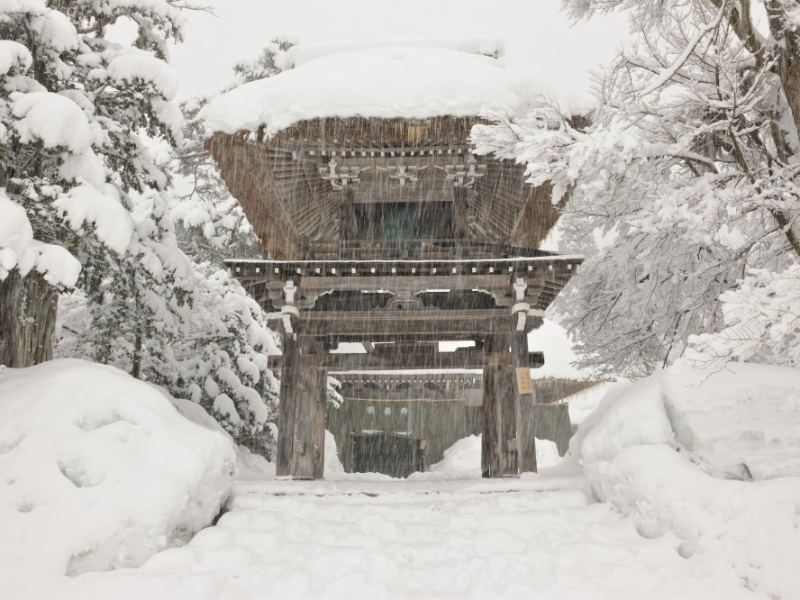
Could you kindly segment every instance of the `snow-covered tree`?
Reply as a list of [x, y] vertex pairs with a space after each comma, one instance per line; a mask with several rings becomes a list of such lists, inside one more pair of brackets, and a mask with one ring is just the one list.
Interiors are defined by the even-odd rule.
[[[579, 340], [585, 362], [630, 375], [646, 374], [683, 356], [691, 339], [699, 344], [691, 353], [696, 360], [764, 356], [777, 363], [796, 363], [797, 352], [765, 352], [777, 343], [797, 347], [797, 314], [775, 311], [772, 293], [779, 289], [788, 308], [797, 289], [797, 265], [800, 260], [800, 202], [797, 122], [794, 96], [800, 96], [792, 74], [800, 58], [796, 47], [798, 2], [769, 2], [769, 14], [760, 3], [719, 0], [676, 0], [664, 3], [629, 0], [565, 0], [576, 17], [621, 7], [629, 9], [635, 33], [630, 48], [620, 54], [596, 85], [598, 105], [585, 129], [573, 127], [554, 105], [517, 122], [477, 127], [472, 134], [481, 151], [526, 162], [532, 183], [553, 182], [556, 202], [569, 200], [561, 225], [565, 249], [584, 252], [589, 257], [560, 305]], [[753, 339], [745, 348], [710, 341], [715, 335], [731, 341], [746, 330]], [[763, 10], [764, 22], [753, 18], [757, 8]]]
[[[277, 391], [265, 357], [274, 345], [259, 310], [236, 283], [219, 283], [220, 274], [199, 269], [178, 247], [167, 189], [170, 182], [169, 164], [158, 161], [149, 148], [158, 138], [172, 145], [181, 143], [183, 120], [175, 102], [176, 82], [164, 59], [167, 40], [181, 39], [181, 2], [157, 0], [43, 2], [30, 0], [0, 4], [0, 82], [3, 88], [0, 98], [0, 223], [1, 362], [20, 366], [49, 358], [57, 292], [77, 285], [77, 290], [65, 298], [58, 354], [80, 356], [119, 366], [135, 376], [164, 386], [175, 395], [191, 396], [224, 417], [231, 433], [254, 446], [270, 444], [269, 420]], [[139, 34], [133, 47], [120, 45], [104, 37], [107, 27], [123, 17], [137, 23]]]
[[273, 424], [276, 417], [278, 384], [268, 367], [268, 355], [277, 353], [274, 335], [266, 326], [262, 309], [226, 271], [207, 263], [193, 263], [177, 249], [169, 220], [162, 236], [166, 249], [182, 262], [176, 270], [187, 296], [180, 302], [172, 297], [175, 281], [174, 275], [164, 279], [139, 279], [136, 269], [126, 268], [128, 288], [108, 277], [100, 287], [100, 298], [93, 298], [81, 290], [62, 296], [56, 355], [89, 358], [118, 366], [142, 379], [163, 387], [173, 395], [199, 402], [239, 442], [264, 455], [270, 456], [274, 442]]
[[232, 197], [213, 160], [204, 146], [205, 134], [202, 110], [207, 102], [207, 98], [197, 98], [183, 102], [181, 106], [186, 118], [185, 141], [176, 154], [173, 164], [176, 192], [171, 202], [171, 211], [176, 221], [181, 247], [189, 254], [202, 260], [210, 260], [219, 264], [227, 257], [261, 257], [263, 251], [260, 243], [237, 200]]
[[[164, 187], [168, 180], [163, 168], [156, 163], [144, 143], [143, 134], [175, 142], [180, 139], [182, 123], [179, 110], [172, 100], [178, 86], [163, 58], [167, 41], [181, 38], [181, 12], [171, 0], [134, 0], [110, 3], [81, 0], [54, 2], [26, 0], [0, 4], [0, 181], [4, 207], [0, 221], [12, 213], [31, 227], [23, 243], [0, 238], [3, 266], [0, 287], [0, 363], [22, 366], [50, 358], [58, 287], [70, 287], [77, 282], [77, 264], [63, 252], [56, 254], [52, 245], [63, 246], [83, 264], [113, 263], [130, 251], [145, 252], [150, 241], [144, 232], [135, 230], [129, 191]], [[122, 17], [135, 21], [140, 32], [134, 47], [120, 45], [105, 38], [105, 29]], [[82, 274], [83, 284], [100, 274]]]
[[[235, 198], [231, 197], [203, 145], [204, 133], [199, 111], [202, 102], [184, 105], [188, 113], [184, 139], [174, 160], [162, 166], [178, 189], [130, 194], [134, 235], [128, 252], [117, 260], [106, 254], [84, 261], [84, 290], [63, 297], [57, 352], [61, 356], [80, 356], [115, 365], [140, 378], [162, 386], [175, 396], [190, 398], [202, 404], [238, 442], [268, 456], [274, 443], [273, 424], [277, 414], [278, 384], [268, 367], [267, 356], [277, 352], [274, 335], [266, 326], [264, 312], [246, 293], [242, 286], [222, 269], [223, 257], [259, 254], [261, 247]], [[262, 71], [273, 63], [271, 57]]]
[[[179, 236], [182, 246], [189, 254], [202, 260], [209, 260], [220, 263], [225, 257], [259, 257], [263, 255], [263, 248], [237, 200], [231, 196], [210, 154], [205, 148], [205, 128], [203, 110], [210, 98], [203, 96], [186, 101], [180, 105], [186, 119], [183, 143], [177, 153], [173, 164], [178, 192], [172, 204], [172, 212], [179, 225]], [[295, 43], [287, 38], [277, 38], [266, 45], [255, 60], [241, 61], [234, 66], [233, 80], [227, 89], [255, 80], [273, 76], [282, 71], [276, 62]]]

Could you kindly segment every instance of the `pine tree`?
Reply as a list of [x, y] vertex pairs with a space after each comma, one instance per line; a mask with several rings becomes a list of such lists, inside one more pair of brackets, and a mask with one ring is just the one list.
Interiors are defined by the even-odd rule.
[[[88, 0], [47, 3], [33, 0], [2, 5], [0, 20], [0, 77], [3, 85], [0, 94], [0, 185], [11, 207], [22, 207], [36, 241], [65, 247], [85, 266], [90, 263], [96, 268], [83, 271], [79, 285], [89, 287], [119, 265], [132, 243], [139, 241], [140, 250], [150, 242], [145, 231], [136, 231], [128, 192], [165, 188], [168, 176], [148, 152], [140, 132], [175, 143], [180, 139], [182, 122], [177, 106], [172, 102], [176, 89], [175, 79], [164, 61], [166, 41], [182, 38], [180, 10], [168, 0], [133, 1], [124, 3], [99, 3]], [[45, 264], [40, 251], [34, 266], [8, 260], [0, 290], [2, 302], [0, 321], [0, 363], [21, 367], [50, 358], [58, 286], [69, 287], [76, 283], [74, 263]], [[105, 38], [105, 29], [123, 16], [135, 21], [140, 31], [134, 47], [124, 47]], [[8, 239], [0, 239], [0, 250], [8, 256]], [[152, 271], [164, 265], [150, 265]]]
[[[203, 145], [204, 132], [200, 110], [204, 101], [184, 104], [187, 115], [185, 138], [167, 172], [187, 194], [174, 189], [129, 194], [133, 210], [134, 237], [129, 252], [115, 263], [106, 255], [85, 262], [83, 291], [65, 295], [58, 339], [57, 355], [86, 357], [123, 368], [136, 377], [164, 387], [173, 396], [191, 399], [201, 404], [238, 442], [263, 455], [270, 456], [274, 445], [274, 423], [277, 414], [278, 384], [268, 366], [268, 355], [278, 353], [273, 333], [267, 327], [263, 311], [221, 264], [224, 257], [261, 254], [261, 247], [235, 198], [231, 197]], [[272, 55], [267, 53], [244, 69], [253, 76], [271, 71]]]

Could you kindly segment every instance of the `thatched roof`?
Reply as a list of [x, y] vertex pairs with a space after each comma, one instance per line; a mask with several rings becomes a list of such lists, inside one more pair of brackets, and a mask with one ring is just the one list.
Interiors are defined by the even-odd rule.
[[[524, 166], [473, 154], [469, 138], [473, 125], [522, 113], [546, 101], [536, 82], [508, 71], [494, 58], [445, 48], [379, 46], [304, 58], [297, 67], [271, 78], [246, 84], [214, 100], [207, 109], [208, 145], [232, 193], [241, 203], [260, 238], [274, 259], [341, 258], [341, 241], [365, 238], [356, 228], [358, 206], [368, 204], [428, 203], [418, 217], [433, 221], [454, 221], [452, 239], [474, 246], [470, 256], [480, 256], [477, 246], [487, 248], [483, 255], [503, 255], [503, 248], [537, 249], [557, 219], [559, 207], [551, 205], [549, 186], [532, 187], [525, 184]], [[371, 250], [358, 246], [349, 258], [372, 258]], [[362, 216], [361, 223], [376, 219]]]
[[[240, 201], [258, 236], [274, 259], [338, 258], [341, 222], [345, 218], [340, 212], [343, 192], [322, 176], [331, 158], [345, 166], [350, 164], [369, 165], [350, 192], [356, 203], [375, 202], [443, 200], [452, 201], [455, 191], [447, 179], [446, 164], [467, 164], [471, 159], [485, 171], [470, 190], [463, 217], [470, 242], [491, 246], [537, 249], [559, 216], [559, 207], [551, 204], [549, 186], [532, 187], [524, 183], [524, 166], [512, 162], [472, 156], [468, 142], [469, 130], [481, 119], [440, 117], [422, 120], [386, 119], [324, 119], [300, 122], [270, 139], [260, 139], [246, 131], [235, 135], [217, 133], [210, 138], [207, 145], [218, 164], [232, 194]], [[420, 169], [416, 185], [400, 186], [390, 181], [392, 164]], [[497, 250], [487, 249], [488, 255], [497, 255]]]

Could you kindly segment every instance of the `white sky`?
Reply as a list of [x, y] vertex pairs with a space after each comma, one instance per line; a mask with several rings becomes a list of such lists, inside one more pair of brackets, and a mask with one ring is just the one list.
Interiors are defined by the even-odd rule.
[[277, 35], [288, 35], [304, 43], [322, 43], [392, 37], [488, 37], [501, 39], [505, 43], [507, 66], [530, 69], [535, 78], [554, 81], [578, 92], [589, 87], [589, 71], [608, 61], [627, 36], [627, 27], [622, 17], [596, 17], [589, 22], [573, 25], [559, 9], [560, 0], [338, 0], [204, 0], [215, 7], [216, 16], [203, 13], [187, 14], [186, 41], [171, 50], [171, 62], [181, 78], [181, 97], [212, 93], [225, 86], [230, 81], [232, 65], [239, 60], [255, 57], [266, 42]]

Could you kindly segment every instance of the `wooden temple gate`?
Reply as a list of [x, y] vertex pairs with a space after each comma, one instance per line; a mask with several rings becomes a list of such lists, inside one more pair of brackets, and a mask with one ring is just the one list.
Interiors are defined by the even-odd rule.
[[[277, 469], [279, 477], [320, 478], [323, 470], [326, 382], [327, 372], [355, 370], [483, 369], [483, 437], [482, 470], [484, 477], [506, 477], [537, 470], [532, 406], [535, 402], [529, 370], [544, 363], [542, 353], [529, 351], [526, 334], [540, 325], [545, 311], [583, 259], [536, 250], [558, 217], [560, 207], [551, 202], [549, 185], [531, 187], [524, 182], [524, 168], [512, 162], [473, 154], [468, 135], [477, 118], [436, 117], [428, 119], [330, 118], [299, 122], [267, 140], [260, 131], [213, 135], [207, 143], [230, 189], [240, 201], [271, 259], [267, 260], [229, 260], [227, 266], [282, 328], [281, 391]], [[441, 341], [469, 341], [475, 345], [450, 352], [439, 351]], [[341, 342], [362, 343], [366, 354], [336, 351]]]

